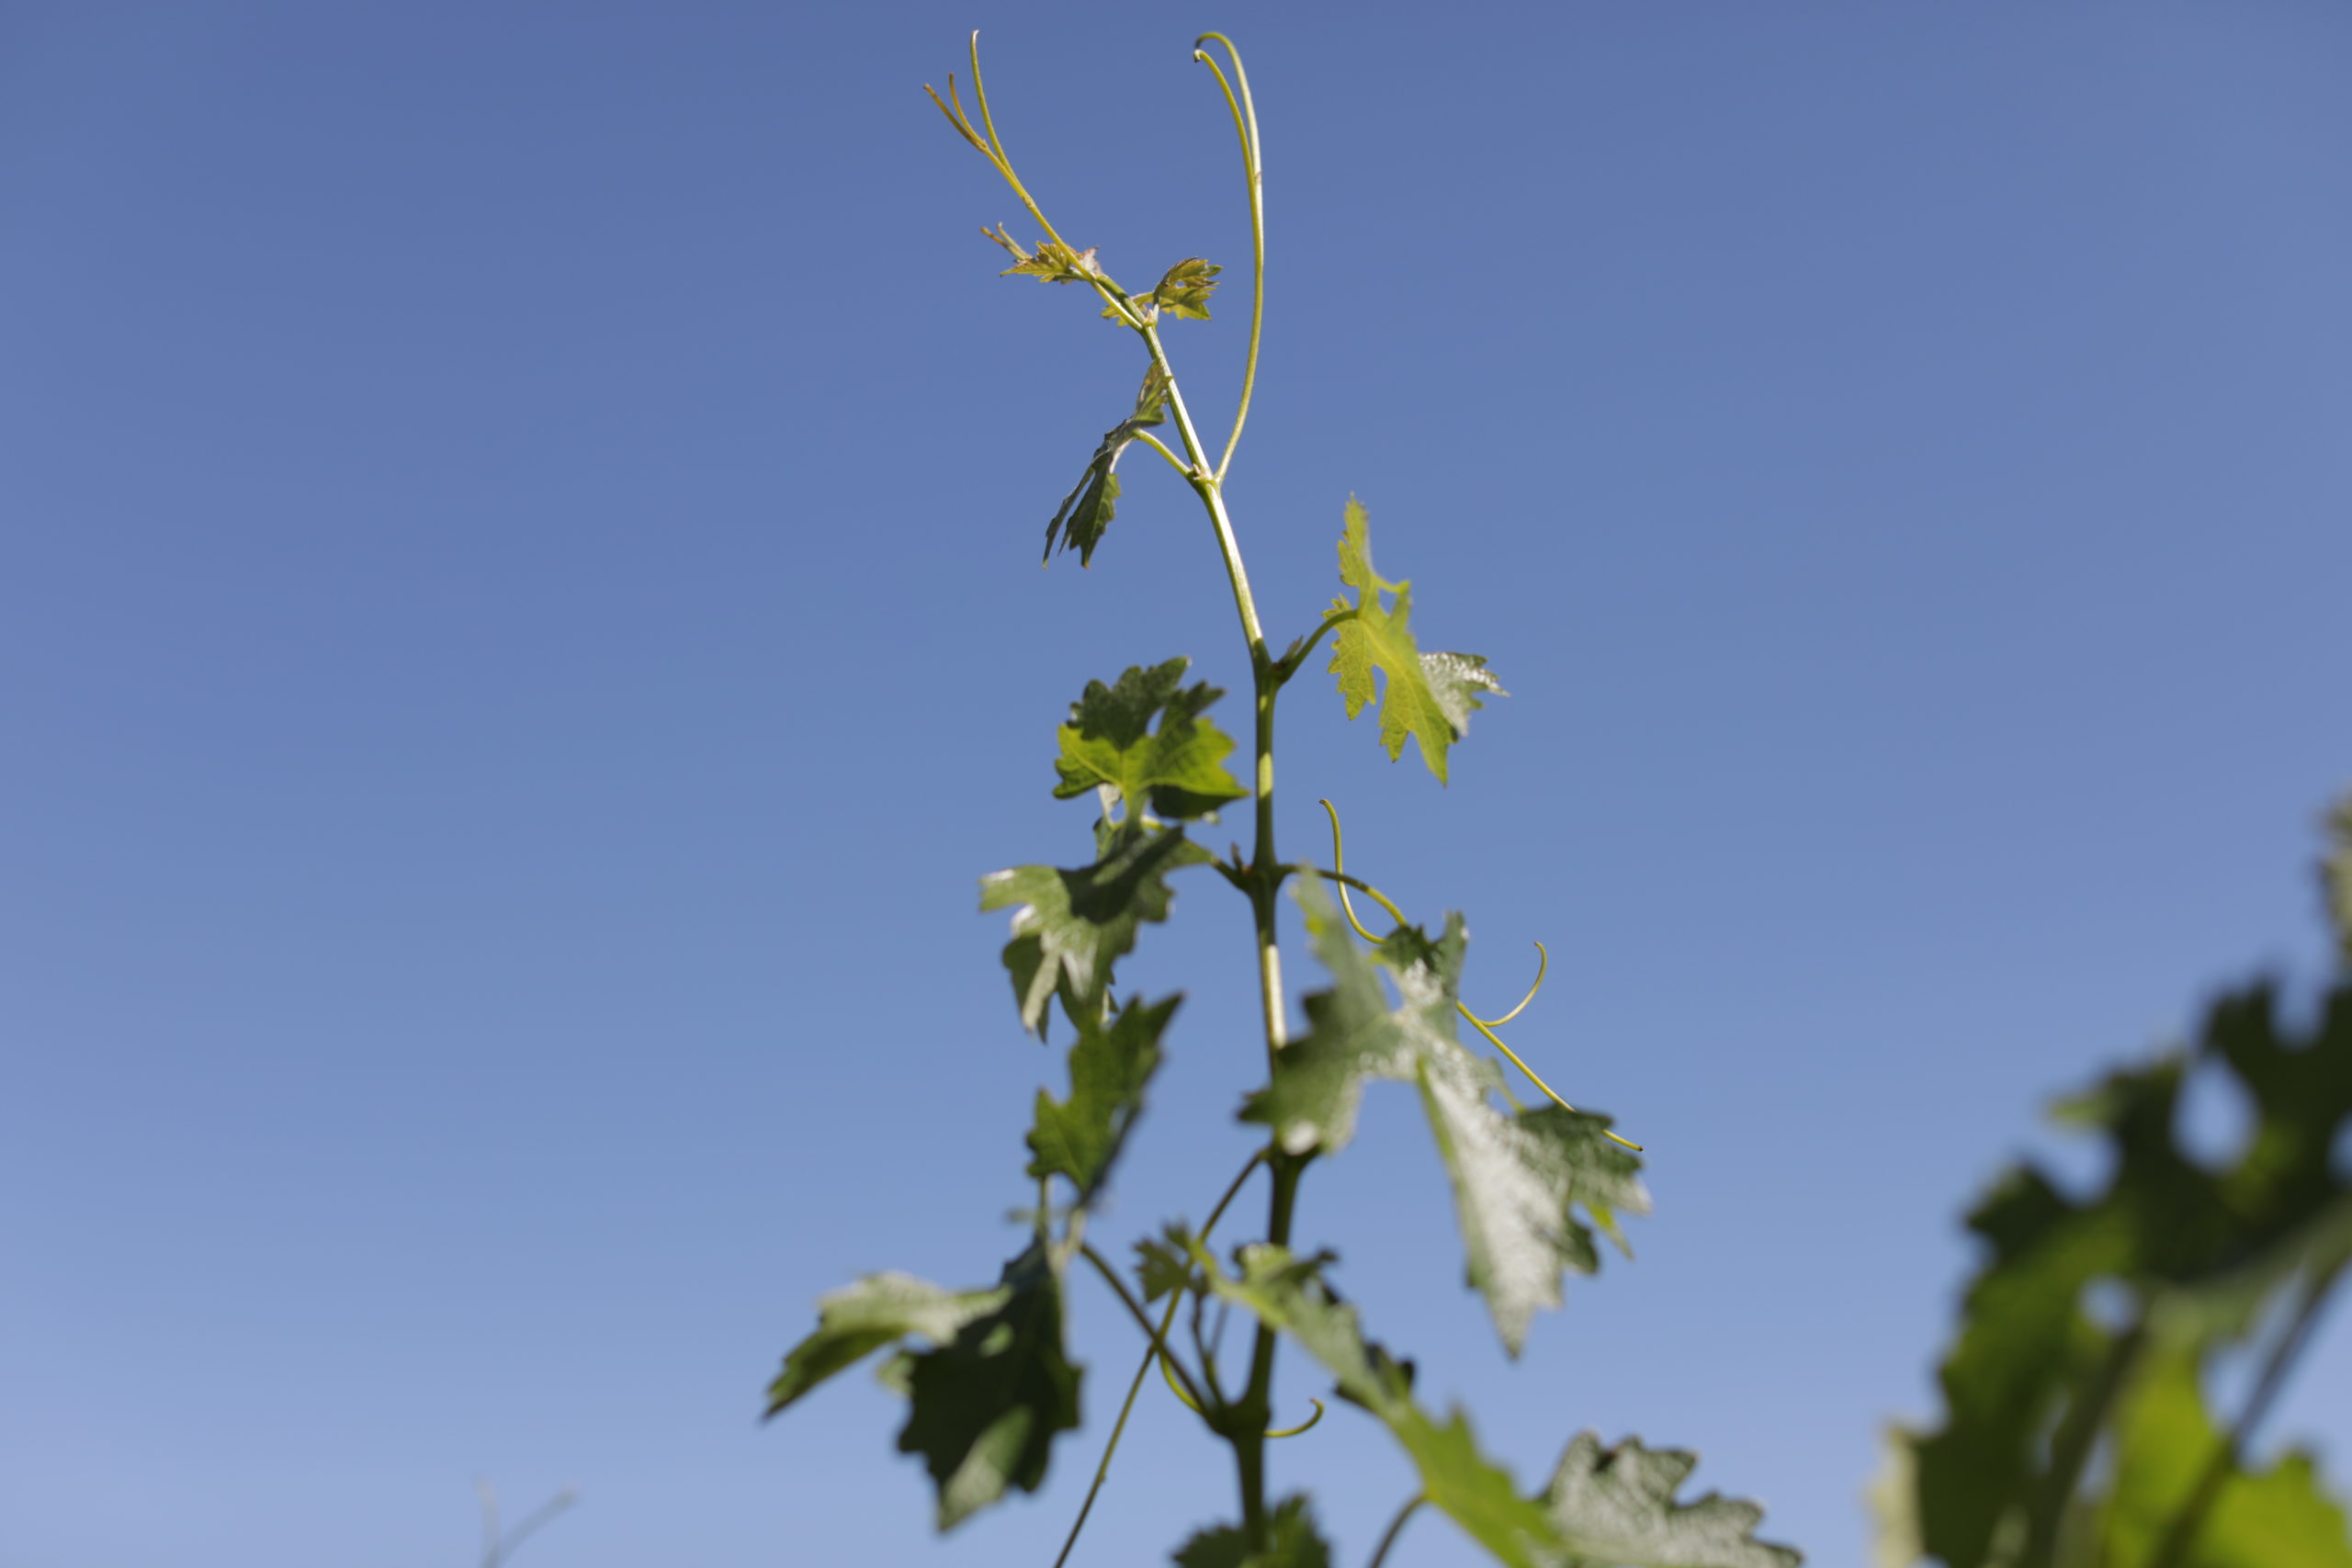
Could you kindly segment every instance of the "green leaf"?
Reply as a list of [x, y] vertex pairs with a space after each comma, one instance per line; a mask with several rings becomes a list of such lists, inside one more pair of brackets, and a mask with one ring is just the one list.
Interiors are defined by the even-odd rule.
[[1803, 1559], [1791, 1548], [1756, 1541], [1751, 1533], [1763, 1516], [1758, 1505], [1708, 1494], [1687, 1505], [1675, 1502], [1676, 1494], [1698, 1462], [1695, 1455], [1679, 1450], [1648, 1450], [1634, 1438], [1604, 1451], [1596, 1435], [1585, 1431], [1570, 1440], [1542, 1498], [1567, 1551], [1557, 1568], [1795, 1568]]
[[1209, 855], [1185, 840], [1180, 829], [1153, 833], [1133, 824], [1114, 833], [1101, 861], [1076, 870], [1030, 864], [995, 873], [981, 880], [981, 911], [1013, 908], [1012, 938], [1002, 952], [1023, 1023], [1043, 1038], [1048, 1003], [1058, 990], [1071, 1017], [1101, 1012], [1115, 960], [1132, 949], [1140, 922], [1165, 920], [1172, 895], [1164, 875], [1179, 866], [1205, 862]]
[[1223, 267], [1199, 257], [1191, 257], [1178, 263], [1167, 271], [1149, 297], [1151, 302], [1177, 317], [1203, 320], [1211, 319], [1207, 305]]
[[823, 1382], [868, 1355], [911, 1335], [938, 1344], [952, 1339], [965, 1325], [1001, 1307], [1010, 1293], [1003, 1288], [952, 1292], [905, 1274], [886, 1271], [820, 1299], [820, 1326], [791, 1349], [769, 1391], [768, 1416], [775, 1416]]
[[1134, 1245], [1138, 1257], [1137, 1274], [1145, 1302], [1148, 1303], [1178, 1291], [1188, 1289], [1195, 1272], [1192, 1256], [1193, 1237], [1184, 1226], [1172, 1223], [1163, 1227], [1163, 1238], [1144, 1238]]
[[1107, 431], [1077, 486], [1062, 501], [1047, 527], [1045, 558], [1049, 563], [1057, 547], [1080, 550], [1082, 567], [1091, 566], [1091, 556], [1114, 515], [1114, 504], [1121, 489], [1114, 470], [1122, 456], [1142, 430], [1164, 423], [1170, 378], [1156, 361], [1148, 368], [1131, 416]]
[[1054, 240], [1042, 241], [1034, 254], [1025, 249], [1000, 225], [996, 230], [983, 229], [981, 232], [1015, 258], [1015, 264], [1000, 276], [1028, 276], [1057, 283], [1109, 281], [1096, 260], [1095, 247], [1080, 252]]
[[908, 1381], [912, 1404], [910, 1417], [897, 1442], [900, 1451], [922, 1454], [937, 1490], [936, 1523], [943, 1532], [1002, 1495], [1009, 1485], [1034, 1492], [1044, 1483], [1054, 1435], [1078, 1427], [1080, 1371], [1065, 1358], [1060, 1281], [1041, 1245], [1035, 1245], [1006, 1267], [999, 1304], [960, 1325], [950, 1340], [912, 1356]]
[[[1339, 551], [1341, 581], [1359, 592], [1354, 605], [1342, 596], [1332, 608], [1354, 613], [1333, 629], [1330, 669], [1351, 720], [1374, 700], [1381, 705], [1381, 741], [1394, 761], [1409, 738], [1418, 740], [1426, 763], [1442, 784], [1447, 779], [1447, 747], [1466, 735], [1469, 713], [1482, 706], [1479, 692], [1506, 694], [1480, 656], [1453, 653], [1420, 653], [1410, 627], [1411, 600], [1409, 581], [1390, 581], [1378, 576], [1372, 566], [1365, 511], [1355, 498], [1350, 497]], [[1385, 604], [1385, 594], [1395, 593], [1394, 609]]]
[[1215, 1293], [1252, 1313], [1262, 1323], [1290, 1337], [1336, 1377], [1340, 1393], [1386, 1425], [1416, 1466], [1428, 1499], [1509, 1568], [1554, 1568], [1566, 1549], [1545, 1509], [1520, 1495], [1507, 1472], [1479, 1453], [1465, 1416], [1457, 1408], [1442, 1425], [1413, 1400], [1407, 1370], [1365, 1344], [1354, 1309], [1337, 1301], [1319, 1278], [1329, 1255], [1298, 1259], [1278, 1247], [1252, 1246], [1239, 1249], [1238, 1277], [1223, 1272], [1203, 1248], [1195, 1247], [1195, 1262], [1205, 1270]]
[[897, 1443], [901, 1451], [923, 1453], [938, 1490], [938, 1524], [943, 1530], [1001, 1496], [1009, 1483], [1034, 1492], [1043, 1482], [1053, 1436], [1078, 1426], [1079, 1371], [1065, 1359], [1059, 1280], [1043, 1247], [1035, 1245], [1005, 1267], [1001, 1283], [992, 1289], [952, 1292], [902, 1274], [880, 1273], [821, 1299], [819, 1328], [792, 1349], [769, 1392], [768, 1416], [778, 1414], [824, 1381], [873, 1352], [905, 1340], [926, 1341], [929, 1348], [898, 1352], [883, 1364], [882, 1382], [912, 1401], [909, 1419]]
[[1277, 1505], [1268, 1518], [1269, 1542], [1263, 1552], [1249, 1551], [1246, 1533], [1239, 1526], [1221, 1526], [1195, 1533], [1173, 1556], [1180, 1568], [1329, 1568], [1329, 1550], [1314, 1527], [1308, 1498], [1293, 1495]]
[[1173, 996], [1148, 1006], [1135, 1000], [1119, 1009], [1107, 1023], [1078, 1014], [1078, 1038], [1069, 1053], [1071, 1091], [1068, 1101], [1057, 1103], [1040, 1089], [1028, 1144], [1034, 1156], [1027, 1169], [1031, 1178], [1065, 1177], [1078, 1189], [1080, 1203], [1091, 1202], [1142, 1107], [1145, 1087], [1161, 1059], [1159, 1041], [1182, 998]]
[[1604, 1137], [1609, 1119], [1552, 1106], [1504, 1114], [1485, 1101], [1486, 1083], [1464, 1081], [1442, 1058], [1430, 1058], [1420, 1069], [1422, 1097], [1453, 1185], [1467, 1259], [1467, 1282], [1482, 1292], [1506, 1350], [1514, 1357], [1522, 1349], [1533, 1313], [1563, 1305], [1562, 1271], [1594, 1274], [1600, 1264], [1590, 1229], [1575, 1213], [1579, 1204], [1614, 1238], [1616, 1212], [1646, 1213], [1649, 1204], [1634, 1156]]
[[[2113, 1568], [2147, 1568], [2225, 1438], [2209, 1414], [2200, 1393], [2196, 1355], [2170, 1348], [2149, 1359], [2121, 1419], [2115, 1478], [2099, 1529], [2106, 1564]], [[2323, 1492], [2309, 1456], [2296, 1451], [2259, 1473], [2232, 1463], [2177, 1568], [2352, 1568], [2352, 1547], [2343, 1506]]]
[[1224, 693], [1204, 682], [1185, 689], [1182, 683], [1190, 660], [1180, 657], [1154, 668], [1130, 667], [1112, 687], [1091, 681], [1057, 733], [1061, 753], [1057, 762], [1058, 798], [1071, 798], [1099, 788], [1110, 788], [1133, 812], [1145, 808], [1166, 819], [1193, 818], [1212, 815], [1220, 806], [1249, 795], [1222, 764], [1236, 744], [1200, 715]]
[[[2054, 1431], [2130, 1448], [2142, 1405], [2125, 1396], [2138, 1356], [2201, 1356], [2256, 1335], [2282, 1292], [2338, 1269], [2352, 1253], [2352, 1184], [2331, 1154], [2352, 1118], [2352, 981], [2329, 993], [2303, 1039], [2280, 1025], [2272, 990], [2260, 985], [2217, 1002], [2193, 1051], [2110, 1075], [2091, 1091], [2059, 1107], [2062, 1122], [2102, 1134], [2113, 1152], [2105, 1184], [2078, 1200], [2030, 1166], [2007, 1172], [1969, 1218], [1990, 1254], [1967, 1291], [1960, 1336], [1940, 1371], [1947, 1412], [1938, 1430], [1897, 1433], [1891, 1478], [1881, 1497], [1888, 1561], [1929, 1554], [1959, 1568], [2007, 1561], [2037, 1530], [2044, 1537], [2094, 1505], [2056, 1503], [2082, 1486], [2080, 1467], [2053, 1472]], [[2195, 1074], [2232, 1077], [2255, 1110], [2253, 1132], [2234, 1158], [2211, 1163], [2188, 1152], [2177, 1138], [2183, 1089]], [[2100, 1327], [2084, 1305], [2094, 1284], [2115, 1290], [2139, 1321], [2131, 1337]], [[2176, 1425], [2182, 1417], [2153, 1404], [2143, 1408]]]
[[[1482, 1292], [1506, 1350], [1518, 1355], [1535, 1311], [1560, 1306], [1562, 1271], [1597, 1272], [1596, 1225], [1623, 1247], [1616, 1215], [1649, 1212], [1636, 1156], [1605, 1138], [1609, 1118], [1552, 1106], [1506, 1112], [1490, 1101], [1503, 1079], [1495, 1066], [1460, 1044], [1454, 1021], [1467, 938], [1460, 916], [1450, 915], [1442, 936], [1434, 942], [1410, 927], [1393, 934], [1372, 957], [1357, 942], [1312, 875], [1302, 877], [1297, 894], [1316, 953], [1333, 977], [1333, 987], [1306, 998], [1308, 1031], [1276, 1056], [1271, 1084], [1244, 1105], [1243, 1120], [1269, 1124], [1287, 1152], [1336, 1151], [1350, 1141], [1365, 1082], [1384, 1078], [1416, 1082], [1453, 1189], [1465, 1248], [1468, 1283]], [[1392, 1010], [1380, 978], [1385, 971], [1396, 987], [1400, 1003]]]
[[[1295, 895], [1315, 952], [1333, 978], [1332, 987], [1304, 998], [1308, 1031], [1275, 1055], [1271, 1083], [1244, 1104], [1242, 1121], [1268, 1125], [1286, 1153], [1300, 1155], [1315, 1150], [1336, 1154], [1351, 1141], [1365, 1082], [1377, 1078], [1410, 1081], [1416, 1075], [1419, 1056], [1432, 1040], [1449, 1039], [1452, 1026], [1444, 1018], [1391, 1009], [1379, 969], [1359, 947], [1317, 877], [1302, 876]], [[1458, 924], [1449, 923], [1449, 938], [1457, 935]]]

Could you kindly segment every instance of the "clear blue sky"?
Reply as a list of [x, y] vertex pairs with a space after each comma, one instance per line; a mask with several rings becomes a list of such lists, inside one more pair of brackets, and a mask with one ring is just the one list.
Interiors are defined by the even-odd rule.
[[[1203, 253], [1247, 279], [1238, 155], [1192, 35], [1233, 31], [1261, 96], [1273, 263], [1264, 373], [1231, 496], [1272, 628], [1302, 630], [1330, 594], [1341, 502], [1356, 491], [1432, 643], [1486, 652], [1507, 682], [1439, 787], [1305, 681], [1284, 708], [1285, 847], [1312, 852], [1331, 795], [1360, 864], [1419, 916], [1469, 912], [1474, 1004], [1508, 1005], [1547, 941], [1553, 977], [1518, 1041], [1560, 1086], [1647, 1142], [1658, 1212], [1510, 1367], [1464, 1291], [1442, 1180], [1404, 1090], [1372, 1095], [1364, 1139], [1308, 1183], [1300, 1233], [1339, 1247], [1350, 1293], [1531, 1480], [1580, 1426], [1689, 1447], [1821, 1564], [1857, 1564], [1880, 1422], [1929, 1411], [1928, 1371], [1971, 1255], [1954, 1218], [2059, 1090], [2183, 1029], [2217, 985], [2265, 969], [2315, 975], [2314, 815], [2352, 776], [2352, 12], [2332, 4], [1043, 6], [115, 5], [13, 6], [0, 30], [0, 1553], [7, 1568], [412, 1568], [471, 1561], [475, 1475], [520, 1504], [574, 1481], [585, 1500], [523, 1559], [547, 1568], [1047, 1562], [1132, 1359], [1132, 1331], [1081, 1284], [1090, 1433], [1061, 1446], [1053, 1483], [935, 1544], [893, 1401], [854, 1376], [763, 1429], [760, 1392], [821, 1291], [885, 1266], [976, 1283], [1010, 1250], [1028, 1099], [1060, 1066], [1018, 1032], [973, 878], [1000, 865], [1081, 855], [1087, 808], [1049, 799], [1051, 728], [1086, 679], [1179, 654], [1247, 685], [1215, 551], [1189, 496], [1144, 453], [1092, 571], [1035, 566], [1045, 520], [1135, 386], [1134, 345], [1068, 292], [1008, 279], [975, 230], [1020, 213], [922, 99], [981, 27], [1004, 135], [1058, 223], [1130, 279]], [[1196, 886], [1125, 978], [1193, 993], [1106, 1224], [1114, 1236], [1204, 1208], [1250, 1143], [1228, 1113], [1257, 1071], [1241, 912]], [[1082, 1562], [1146, 1563], [1232, 1506], [1226, 1461], [1151, 1394]], [[1350, 1565], [1408, 1486], [1379, 1435], [1344, 1414], [1278, 1452], [1278, 1484], [1314, 1484]], [[2351, 1332], [2339, 1321], [2287, 1418], [2352, 1470]], [[1235, 310], [1173, 333], [1197, 409], [1223, 419], [1244, 332]], [[1462, 1564], [1469, 1548], [1425, 1518], [1394, 1562]]]

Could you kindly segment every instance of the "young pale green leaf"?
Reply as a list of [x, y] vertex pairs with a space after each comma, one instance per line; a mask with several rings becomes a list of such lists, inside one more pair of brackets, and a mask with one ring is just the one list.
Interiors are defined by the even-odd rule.
[[1096, 259], [1097, 250], [1091, 247], [1082, 252], [1050, 239], [1041, 243], [1034, 254], [1020, 244], [1000, 225], [996, 230], [983, 229], [981, 232], [1015, 258], [1015, 264], [1000, 276], [1028, 276], [1057, 283], [1109, 281]]
[[911, 1403], [910, 1417], [897, 1442], [899, 1451], [922, 1454], [937, 1492], [936, 1520], [943, 1532], [1001, 1496], [1009, 1485], [1034, 1493], [1045, 1481], [1053, 1437], [1078, 1426], [1080, 1371], [1065, 1357], [1061, 1282], [1041, 1244], [1007, 1265], [998, 1304], [961, 1325], [947, 1341], [911, 1356], [907, 1379]]
[[1057, 761], [1057, 798], [1069, 798], [1106, 786], [1126, 804], [1130, 812], [1146, 809], [1168, 819], [1202, 818], [1249, 793], [1230, 776], [1223, 762], [1236, 743], [1200, 715], [1224, 693], [1204, 682], [1185, 689], [1182, 682], [1190, 661], [1180, 657], [1154, 668], [1130, 667], [1112, 687], [1091, 681], [1057, 733], [1061, 753]]
[[1173, 316], [1201, 320], [1209, 320], [1208, 298], [1217, 285], [1217, 276], [1223, 267], [1199, 257], [1191, 257], [1178, 263], [1165, 274], [1149, 297], [1151, 301]]
[[1307, 1498], [1292, 1495], [1275, 1506], [1268, 1520], [1268, 1543], [1264, 1551], [1251, 1552], [1245, 1531], [1238, 1526], [1222, 1526], [1196, 1532], [1173, 1556], [1178, 1568], [1329, 1568], [1329, 1549], [1316, 1529]]
[[[1339, 551], [1341, 581], [1359, 592], [1354, 605], [1342, 597], [1334, 601], [1333, 610], [1354, 612], [1333, 629], [1330, 664], [1351, 720], [1375, 700], [1381, 705], [1381, 741], [1394, 761], [1409, 738], [1418, 741], [1426, 763], [1442, 784], [1447, 779], [1447, 748], [1466, 734], [1469, 713], [1482, 706], [1479, 692], [1506, 694], [1480, 656], [1454, 653], [1420, 653], [1410, 627], [1410, 581], [1383, 580], [1372, 567], [1365, 511], [1355, 498], [1350, 497]], [[1387, 593], [1396, 595], [1393, 609], [1385, 603]]]
[[1048, 524], [1044, 558], [1049, 563], [1057, 547], [1079, 549], [1082, 567], [1091, 566], [1091, 556], [1113, 519], [1120, 485], [1114, 470], [1122, 456], [1142, 430], [1164, 423], [1170, 378], [1156, 361], [1147, 371], [1132, 416], [1107, 431], [1077, 486], [1066, 496]]
[[1058, 990], [1072, 1018], [1092, 1011], [1099, 1018], [1115, 960], [1132, 949], [1140, 922], [1165, 920], [1172, 894], [1164, 878], [1168, 871], [1209, 860], [1207, 852], [1185, 840], [1181, 829], [1154, 832], [1131, 823], [1114, 834], [1101, 861], [1076, 870], [1030, 864], [995, 873], [981, 880], [981, 911], [1013, 908], [1012, 937], [1002, 952], [1023, 1023], [1043, 1038], [1048, 1005]]
[[[1287, 1152], [1337, 1151], [1350, 1139], [1365, 1081], [1388, 1078], [1416, 1082], [1454, 1194], [1470, 1284], [1481, 1292], [1508, 1352], [1521, 1351], [1534, 1311], [1559, 1307], [1563, 1270], [1591, 1274], [1600, 1267], [1591, 1230], [1596, 1225], [1623, 1247], [1616, 1216], [1649, 1212], [1636, 1156], [1606, 1138], [1609, 1118], [1552, 1106], [1505, 1113], [1490, 1101], [1502, 1080], [1494, 1065], [1463, 1048], [1453, 1021], [1467, 938], [1457, 914], [1435, 942], [1411, 928], [1396, 932], [1368, 956], [1312, 876], [1302, 879], [1297, 895], [1316, 953], [1333, 976], [1333, 987], [1305, 999], [1310, 1029], [1276, 1056], [1272, 1082], [1245, 1105], [1242, 1119], [1269, 1124]], [[1400, 1004], [1391, 1010], [1380, 977], [1384, 968], [1395, 981]]]
[[1278, 1247], [1252, 1246], [1240, 1249], [1238, 1276], [1226, 1274], [1202, 1248], [1194, 1253], [1216, 1294], [1252, 1313], [1262, 1323], [1290, 1337], [1335, 1376], [1340, 1393], [1385, 1423], [1416, 1466], [1427, 1498], [1508, 1568], [1555, 1568], [1567, 1548], [1544, 1508], [1520, 1495], [1507, 1472], [1479, 1452], [1465, 1416], [1457, 1409], [1442, 1425], [1413, 1400], [1406, 1369], [1366, 1345], [1353, 1308], [1338, 1302], [1319, 1278], [1328, 1255], [1298, 1259]]
[[1033, 1157], [1027, 1171], [1032, 1178], [1064, 1177], [1077, 1188], [1080, 1203], [1092, 1201], [1142, 1107], [1146, 1085], [1160, 1061], [1159, 1039], [1182, 998], [1174, 995], [1152, 1005], [1135, 1000], [1119, 1009], [1107, 1022], [1077, 1014], [1078, 1038], [1069, 1051], [1070, 1096], [1057, 1104], [1041, 1089], [1036, 1100], [1035, 1122], [1027, 1140]]
[[942, 1344], [952, 1339], [964, 1325], [1002, 1306], [1011, 1293], [1004, 1287], [955, 1292], [905, 1274], [886, 1271], [820, 1299], [820, 1326], [788, 1352], [781, 1371], [769, 1389], [768, 1416], [773, 1417], [826, 1380], [872, 1353], [910, 1336]]
[[1708, 1494], [1687, 1505], [1675, 1502], [1676, 1494], [1698, 1462], [1695, 1455], [1679, 1450], [1648, 1450], [1634, 1438], [1604, 1451], [1594, 1433], [1582, 1432], [1571, 1440], [1541, 1498], [1567, 1550], [1555, 1568], [1797, 1568], [1803, 1558], [1791, 1548], [1757, 1541], [1751, 1534], [1763, 1517], [1758, 1505]]

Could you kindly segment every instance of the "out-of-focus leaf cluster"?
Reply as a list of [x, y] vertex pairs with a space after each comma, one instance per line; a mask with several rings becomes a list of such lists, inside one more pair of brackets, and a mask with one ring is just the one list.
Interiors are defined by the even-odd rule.
[[[2031, 1164], [2003, 1176], [1968, 1218], [1989, 1254], [1966, 1292], [1960, 1334], [1941, 1370], [1945, 1416], [1934, 1430], [1897, 1432], [1876, 1495], [1884, 1568], [1931, 1558], [1952, 1568], [2352, 1568], [2343, 1504], [2325, 1493], [2307, 1456], [2293, 1452], [2265, 1467], [2249, 1457], [2246, 1439], [2323, 1302], [2352, 1259], [2352, 1178], [2338, 1153], [2352, 1125], [2352, 976], [2345, 976], [2298, 1025], [2267, 983], [2222, 997], [2190, 1047], [2111, 1076], [2055, 1112], [2063, 1124], [2103, 1137], [2112, 1166], [2103, 1184], [2079, 1197]], [[2200, 1076], [2229, 1085], [2251, 1113], [2243, 1145], [2221, 1160], [2201, 1159], [2182, 1138], [2185, 1094]], [[2207, 1389], [2223, 1355], [2257, 1359], [2265, 1370], [2226, 1420], [2212, 1411]], [[2337, 841], [2328, 873], [2345, 937], [2349, 834]]]

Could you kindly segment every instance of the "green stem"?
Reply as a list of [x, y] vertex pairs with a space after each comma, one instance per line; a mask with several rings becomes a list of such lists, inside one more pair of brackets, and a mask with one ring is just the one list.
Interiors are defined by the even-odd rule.
[[1360, 618], [1362, 612], [1360, 605], [1329, 613], [1308, 637], [1290, 649], [1275, 663], [1276, 684], [1286, 684], [1298, 671], [1316, 645], [1328, 633], [1344, 623]]
[[1381, 1568], [1404, 1526], [1415, 1511], [1427, 1502], [1428, 1498], [1426, 1493], [1417, 1493], [1397, 1512], [1381, 1539], [1367, 1564], [1367, 1568]]
[[2172, 1568], [2183, 1560], [2222, 1488], [2239, 1465], [2247, 1441], [2285, 1382], [2288, 1372], [2306, 1344], [2319, 1312], [2342, 1271], [2340, 1268], [2328, 1269], [2312, 1280], [2293, 1319], [2274, 1348], [2255, 1387], [2228, 1436], [2209, 1461], [2188, 1501], [2171, 1522], [2148, 1568]]
[[[1243, 1528], [1251, 1551], [1264, 1551], [1270, 1544], [1265, 1500], [1264, 1442], [1272, 1407], [1272, 1385], [1278, 1341], [1273, 1329], [1261, 1321], [1254, 1337], [1250, 1382], [1242, 1398], [1231, 1407], [1231, 1425], [1226, 1435], [1235, 1449], [1242, 1498]], [[1298, 1183], [1308, 1160], [1279, 1152], [1270, 1156], [1271, 1187], [1268, 1242], [1274, 1247], [1288, 1247]]]
[[1193, 472], [1180, 457], [1160, 441], [1147, 431], [1136, 430], [1135, 436], [1156, 451], [1182, 476], [1189, 481], [1193, 479]]
[[[1065, 1568], [1106, 1478], [1128, 1419], [1153, 1363], [1159, 1359], [1157, 1344], [1147, 1349], [1133, 1379], [1084, 1500], [1053, 1567]], [[1265, 1156], [1262, 1150], [1251, 1156], [1215, 1205], [1199, 1234], [1204, 1242]], [[1163, 1343], [1184, 1297], [1182, 1292], [1172, 1294], [1159, 1326], [1159, 1340]]]
[[2028, 1502], [2027, 1539], [2019, 1563], [2044, 1568], [2053, 1565], [2075, 1486], [2094, 1450], [2109, 1409], [2123, 1389], [2150, 1334], [2144, 1316], [2114, 1339], [2106, 1356], [2052, 1436], [2050, 1466], [2038, 1490]]

